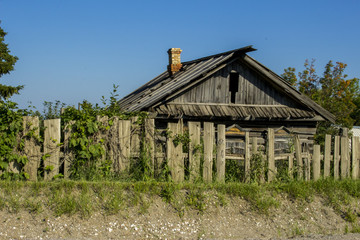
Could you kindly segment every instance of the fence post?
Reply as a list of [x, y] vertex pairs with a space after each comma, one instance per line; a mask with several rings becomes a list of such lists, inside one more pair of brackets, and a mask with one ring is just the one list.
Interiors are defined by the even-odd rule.
[[293, 165], [294, 155], [292, 154], [288, 156], [288, 173], [291, 179], [293, 179]]
[[268, 128], [267, 141], [267, 152], [268, 170], [268, 182], [270, 182], [274, 179], [275, 175], [275, 171], [276, 171], [275, 167], [274, 148], [274, 130], [270, 128]]
[[339, 156], [340, 142], [340, 138], [339, 136], [335, 136], [334, 143], [334, 179], [339, 179]]
[[315, 181], [319, 179], [320, 177], [321, 168], [320, 163], [320, 145], [314, 145], [313, 154], [313, 160], [312, 164], [313, 170], [313, 180]]
[[49, 158], [48, 156], [44, 161], [45, 172], [44, 177], [45, 180], [50, 180], [56, 175], [59, 173], [59, 167], [60, 145], [60, 138], [61, 134], [60, 131], [61, 127], [60, 123], [60, 119], [50, 119], [48, 120], [44, 120], [44, 125], [45, 129], [44, 136], [44, 153], [45, 155], [49, 154]]
[[221, 124], [218, 124], [217, 127], [217, 157], [216, 161], [217, 171], [217, 181], [221, 182], [225, 182], [225, 160], [226, 162], [225, 156], [226, 144], [225, 129], [225, 125]]
[[[24, 151], [25, 157], [26, 155], [28, 159], [28, 163], [24, 166], [24, 171], [29, 174], [29, 180], [32, 181], [37, 181], [37, 170], [40, 164], [41, 155], [40, 152], [40, 147], [37, 143], [35, 139], [31, 138], [32, 139], [25, 139], [24, 146]], [[39, 136], [39, 118], [37, 117], [25, 116], [23, 117], [23, 121], [24, 135], [25, 135], [31, 131], [34, 131], [35, 136]]]
[[204, 122], [204, 153], [203, 174], [203, 180], [206, 182], [212, 182], [212, 177], [213, 159], [213, 155], [214, 135], [214, 123], [210, 122]]
[[171, 175], [174, 182], [180, 182], [184, 180], [184, 163], [182, 149], [182, 143], [180, 142], [179, 141], [176, 145], [174, 142], [174, 137], [178, 134], [182, 134], [182, 126], [180, 122], [174, 123], [169, 122], [168, 124], [168, 128], [171, 133], [172, 133], [172, 137], [167, 139], [167, 155], [168, 165], [170, 169]]
[[359, 137], [353, 136], [352, 139], [352, 179], [357, 179], [359, 176], [359, 161], [358, 157], [359, 153], [359, 146], [360, 140], [359, 142]]
[[199, 148], [200, 148], [200, 144], [201, 126], [200, 122], [188, 122], [189, 134], [190, 139], [189, 150], [189, 159], [190, 177], [190, 181], [194, 181], [195, 179], [200, 177], [200, 156], [201, 152]]
[[325, 137], [325, 141], [324, 158], [324, 178], [329, 177], [330, 175], [330, 167], [331, 149], [331, 135], [326, 134]]
[[250, 162], [250, 150], [249, 145], [250, 147], [250, 140], [249, 133], [247, 130], [245, 133], [245, 167], [245, 182], [248, 182], [250, 179], [250, 169], [251, 171]]
[[303, 166], [302, 153], [301, 149], [300, 140], [298, 135], [296, 135], [294, 141], [295, 141], [294, 146], [295, 144], [295, 153], [297, 164], [297, 176], [298, 180], [302, 180], [303, 178]]

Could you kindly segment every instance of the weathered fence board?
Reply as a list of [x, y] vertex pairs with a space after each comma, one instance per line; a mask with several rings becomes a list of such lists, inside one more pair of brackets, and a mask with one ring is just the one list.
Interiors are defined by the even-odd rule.
[[109, 154], [109, 150], [108, 152], [106, 151], [107, 149], [105, 145], [107, 142], [111, 141], [110, 136], [106, 130], [107, 125], [108, 127], [108, 123], [109, 119], [108, 116], [97, 116], [96, 118], [99, 123], [99, 132], [97, 133], [96, 140], [97, 143], [103, 142], [102, 147], [105, 154], [103, 155], [101, 160], [98, 163], [99, 167], [102, 163], [104, 163], [106, 159], [106, 155]]
[[61, 128], [60, 119], [52, 119], [48, 120], [44, 120], [44, 125], [45, 129], [44, 134], [44, 156], [49, 155], [49, 156], [45, 158], [44, 163], [45, 171], [44, 178], [45, 180], [49, 180], [53, 179], [53, 177], [59, 173], [59, 169], [60, 147], [60, 142], [61, 134], [60, 130]]
[[246, 182], [250, 180], [250, 169], [251, 171], [250, 162], [250, 154], [251, 156], [250, 147], [250, 138], [248, 130], [246, 133], [245, 131], [245, 180]]
[[201, 151], [200, 147], [201, 126], [200, 122], [188, 122], [189, 134], [190, 141], [189, 146], [189, 157], [190, 181], [193, 181], [200, 176], [200, 157]]
[[353, 136], [352, 139], [352, 179], [357, 179], [359, 176], [359, 146], [360, 142], [359, 137]]
[[203, 180], [206, 182], [211, 182], [212, 180], [213, 157], [214, 134], [214, 123], [210, 122], [204, 122], [204, 153], [203, 174]]
[[348, 144], [349, 146], [348, 138], [344, 136], [342, 137], [341, 138], [340, 150], [341, 158], [340, 160], [341, 164], [341, 178], [344, 179], [348, 177], [349, 175], [349, 166], [348, 159], [349, 161], [348, 150]]
[[331, 157], [331, 135], [326, 134], [325, 137], [325, 141], [324, 158], [324, 176], [325, 178], [330, 176], [330, 171], [331, 167], [330, 163]]
[[275, 177], [276, 171], [275, 167], [274, 150], [274, 130], [272, 129], [268, 129], [267, 136], [267, 152], [268, 170], [268, 181], [271, 182]]
[[302, 152], [300, 142], [299, 136], [297, 135], [296, 134], [294, 141], [295, 148], [295, 152], [297, 164], [297, 178], [298, 180], [302, 180], [303, 178], [303, 167]]
[[221, 124], [218, 124], [217, 127], [217, 156], [216, 161], [217, 177], [217, 181], [222, 182], [226, 181], [225, 180], [225, 160], [226, 162], [225, 155], [226, 142], [225, 129], [225, 125]]
[[252, 140], [252, 154], [257, 154], [258, 150], [258, 139], [257, 137], [253, 137]]
[[183, 127], [181, 123], [180, 122], [174, 123], [169, 122], [168, 125], [168, 129], [172, 136], [167, 139], [167, 156], [168, 164], [171, 174], [171, 176], [174, 182], [180, 182], [184, 180], [184, 162], [182, 149], [182, 145], [181, 141], [174, 143], [174, 139], [177, 135], [182, 134]]
[[131, 156], [134, 157], [139, 155], [140, 149], [140, 129], [141, 131], [139, 124], [137, 124], [138, 118], [139, 117], [132, 117], [131, 120], [131, 145], [130, 143], [131, 149]]
[[319, 179], [320, 177], [321, 171], [320, 154], [320, 145], [314, 145], [313, 151], [313, 159], [312, 163], [313, 171], [313, 180], [315, 181]]
[[155, 146], [154, 142], [155, 132], [155, 120], [153, 119], [145, 119], [145, 142], [142, 144], [145, 144], [146, 153], [150, 161], [152, 171], [152, 175], [154, 173], [155, 163]]
[[311, 176], [311, 158], [309, 152], [308, 144], [304, 143], [303, 146], [303, 154], [304, 174], [305, 181], [309, 181]]
[[[24, 171], [28, 173], [29, 175], [29, 180], [32, 181], [37, 181], [37, 169], [38, 169], [40, 165], [41, 151], [40, 146], [34, 138], [29, 138], [31, 139], [26, 138], [24, 144], [24, 153], [27, 157], [28, 158], [28, 162], [24, 167]], [[25, 116], [24, 118], [23, 116], [23, 121], [24, 135], [26, 135], [32, 131], [33, 131], [32, 135], [39, 136], [39, 118], [37, 117]]]
[[339, 179], [339, 164], [340, 158], [339, 154], [340, 150], [340, 138], [339, 136], [335, 136], [334, 143], [334, 179]]
[[129, 120], [120, 120], [118, 124], [119, 128], [119, 133], [118, 131], [119, 137], [119, 139], [120, 153], [121, 151], [119, 163], [120, 167], [119, 170], [121, 171], [128, 170], [130, 167], [131, 149], [130, 145], [131, 141], [131, 121]]
[[293, 166], [293, 162], [294, 158], [293, 154], [292, 154], [288, 156], [288, 174], [292, 180], [293, 177], [293, 173], [294, 171]]
[[74, 121], [70, 121], [65, 127], [64, 132], [64, 141], [63, 139], [64, 147], [64, 178], [66, 178], [66, 179], [70, 177], [70, 170], [71, 164], [73, 160], [73, 154], [70, 149], [70, 140], [72, 132], [71, 126], [75, 123]]

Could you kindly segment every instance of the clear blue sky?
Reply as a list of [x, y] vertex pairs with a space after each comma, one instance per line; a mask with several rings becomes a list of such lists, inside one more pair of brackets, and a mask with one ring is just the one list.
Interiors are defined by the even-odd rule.
[[100, 102], [101, 96], [108, 97], [113, 84], [119, 85], [119, 93], [121, 97], [127, 94], [164, 71], [167, 65], [167, 48], [176, 47], [183, 49], [182, 60], [186, 61], [249, 45], [253, 45], [258, 50], [249, 54], [280, 75], [284, 68], [291, 66], [301, 71], [305, 59], [316, 59], [317, 72], [321, 73], [326, 63], [331, 60], [344, 62], [348, 64], [347, 72], [350, 77], [360, 77], [360, 1], [305, 0], [243, 1], [212, 0], [200, 1], [172, 1], [68, 0], [0, 0], [0, 14], [1, 26], [8, 34], [5, 40], [13, 54], [19, 57], [15, 71], [0, 79], [1, 84], [26, 85], [21, 95], [11, 98], [25, 108], [30, 100], [41, 111], [43, 102], [59, 100], [69, 105], [75, 105], [85, 99], [93, 103]]

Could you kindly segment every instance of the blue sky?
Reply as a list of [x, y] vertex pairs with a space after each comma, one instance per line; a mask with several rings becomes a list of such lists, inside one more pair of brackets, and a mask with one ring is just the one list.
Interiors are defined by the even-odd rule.
[[14, 71], [0, 79], [1, 84], [26, 85], [20, 95], [12, 98], [23, 108], [27, 107], [30, 100], [41, 112], [43, 102], [59, 100], [69, 105], [75, 105], [85, 99], [93, 103], [100, 103], [101, 96], [108, 97], [113, 85], [119, 85], [120, 98], [164, 71], [168, 60], [166, 51], [172, 47], [180, 47], [182, 51], [182, 62], [250, 45], [259, 50], [248, 54], [256, 59], [280, 75], [284, 68], [291, 66], [301, 71], [305, 59], [316, 59], [317, 72], [321, 73], [326, 63], [330, 60], [348, 63], [347, 74], [351, 77], [360, 77], [360, 1], [304, 0], [243, 1], [219, 0], [195, 1], [176, 1], [64, 0], [0, 0], [0, 14], [1, 26], [8, 34], [5, 40], [9, 45], [11, 52], [19, 58]]

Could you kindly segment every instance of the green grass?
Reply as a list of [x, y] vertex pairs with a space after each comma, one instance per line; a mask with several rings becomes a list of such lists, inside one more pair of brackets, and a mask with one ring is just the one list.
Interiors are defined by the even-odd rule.
[[152, 203], [153, 197], [158, 197], [171, 206], [182, 216], [187, 209], [192, 209], [202, 213], [206, 211], [210, 201], [220, 207], [225, 206], [229, 198], [240, 198], [246, 200], [254, 210], [262, 214], [270, 214], [271, 210], [280, 206], [282, 197], [305, 203], [313, 201], [315, 196], [321, 197], [324, 203], [334, 208], [344, 219], [352, 225], [353, 232], [360, 228], [355, 225], [359, 220], [358, 209], [352, 202], [360, 197], [360, 180], [348, 180], [336, 181], [332, 179], [326, 179], [313, 182], [297, 181], [265, 183], [267, 184], [233, 182], [206, 184], [201, 182], [195, 183], [184, 182], [180, 183], [150, 181], [138, 182], [124, 182], [106, 181], [96, 182], [61, 180], [49, 182], [36, 182], [0, 181], [0, 210], [15, 213], [24, 210], [35, 214], [45, 211], [51, 211], [56, 216], [77, 214], [83, 218], [87, 218], [95, 212], [100, 212], [105, 215], [114, 215], [129, 207], [138, 207], [140, 213], [145, 213]]

